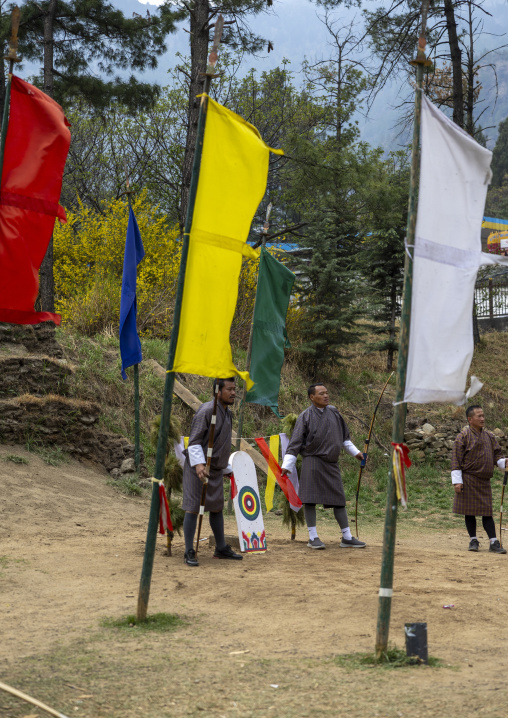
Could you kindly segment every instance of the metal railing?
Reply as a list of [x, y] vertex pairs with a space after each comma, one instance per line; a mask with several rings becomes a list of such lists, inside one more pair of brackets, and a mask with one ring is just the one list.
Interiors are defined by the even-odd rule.
[[491, 278], [478, 281], [475, 287], [475, 301], [477, 316], [479, 318], [494, 318], [508, 315], [508, 278], [502, 277], [496, 277], [495, 279]]

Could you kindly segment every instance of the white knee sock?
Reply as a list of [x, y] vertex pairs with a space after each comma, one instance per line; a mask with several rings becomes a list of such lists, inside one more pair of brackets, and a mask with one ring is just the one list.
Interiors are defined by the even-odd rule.
[[310, 541], [318, 537], [317, 530], [318, 529], [314, 526], [315, 527], [308, 527]]

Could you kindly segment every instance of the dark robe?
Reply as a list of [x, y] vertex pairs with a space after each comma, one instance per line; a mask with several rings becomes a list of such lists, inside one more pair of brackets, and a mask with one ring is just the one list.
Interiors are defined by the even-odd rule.
[[321, 412], [313, 404], [298, 416], [286, 453], [294, 456], [301, 455], [303, 460], [300, 478], [299, 495], [302, 502], [312, 504], [322, 503], [326, 507], [345, 506], [346, 500], [338, 462], [339, 455], [345, 441], [350, 439], [349, 429], [336, 407], [329, 405]]
[[453, 512], [458, 514], [476, 516], [492, 516], [493, 510], [490, 480], [493, 476], [494, 468], [498, 460], [504, 456], [495, 434], [485, 429], [478, 431], [467, 426], [456, 438], [453, 446], [451, 470], [462, 470], [463, 488], [462, 493], [454, 493]]
[[[232, 422], [231, 413], [218, 402], [217, 409], [217, 417], [210, 472], [207, 488], [205, 506], [205, 511], [219, 512], [223, 510], [224, 504], [223, 472], [228, 465], [231, 452]], [[206, 462], [209, 436], [214, 401], [210, 401], [201, 405], [194, 416], [191, 427], [188, 446], [201, 445]], [[183, 510], [193, 513], [199, 513], [201, 495], [203, 484], [197, 476], [195, 468], [190, 466], [188, 453], [187, 452], [183, 470], [183, 499], [182, 506]]]

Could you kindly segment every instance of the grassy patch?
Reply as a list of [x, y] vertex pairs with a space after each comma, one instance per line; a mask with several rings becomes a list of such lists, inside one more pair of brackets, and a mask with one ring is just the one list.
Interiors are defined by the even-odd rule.
[[139, 476], [136, 474], [129, 474], [115, 480], [112, 479], [107, 481], [108, 485], [112, 486], [123, 494], [133, 496], [141, 496], [144, 491], [143, 487], [139, 484]]
[[389, 669], [405, 667], [427, 665], [431, 667], [441, 667], [445, 665], [440, 659], [429, 656], [427, 664], [424, 664], [418, 657], [408, 657], [404, 650], [394, 647], [389, 647], [385, 653], [378, 659], [375, 653], [355, 653], [336, 656], [334, 660], [336, 664], [344, 668], [351, 669], [361, 669], [377, 667], [383, 669]]
[[9, 454], [4, 457], [4, 461], [8, 462], [8, 461], [12, 462], [16, 464], [25, 464], [23, 465], [29, 464], [29, 462], [26, 458], [13, 454]]
[[135, 629], [138, 631], [171, 632], [186, 624], [179, 616], [174, 614], [162, 613], [149, 615], [145, 620], [138, 620], [135, 615], [131, 615], [118, 619], [105, 618], [101, 621], [101, 625], [108, 628], [132, 631]]
[[69, 455], [57, 446], [46, 446], [36, 443], [31, 442], [25, 447], [30, 451], [37, 454], [45, 463], [53, 467], [57, 467], [64, 463], [71, 461]]

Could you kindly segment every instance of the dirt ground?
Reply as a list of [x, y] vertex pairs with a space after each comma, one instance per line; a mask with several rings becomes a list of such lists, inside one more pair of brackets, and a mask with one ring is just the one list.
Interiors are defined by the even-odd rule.
[[[102, 627], [101, 618], [119, 618], [135, 611], [149, 506], [147, 498], [126, 498], [106, 483], [107, 476], [72, 461], [54, 469], [21, 448], [0, 446], [0, 679], [44, 701], [68, 715], [120, 718], [181, 716], [297, 718], [346, 715], [350, 718], [482, 715], [501, 718], [508, 715], [507, 590], [508, 556], [489, 555], [486, 540], [478, 554], [466, 552], [466, 539], [459, 526], [448, 533], [429, 532], [419, 523], [404, 526], [398, 537], [390, 640], [401, 648], [404, 644], [403, 626], [406, 621], [427, 621], [430, 654], [443, 660], [442, 667], [374, 668], [345, 668], [335, 661], [338, 655], [374, 649], [383, 525], [371, 524], [362, 535], [369, 543], [365, 550], [339, 549], [338, 533], [331, 522], [323, 524], [319, 536], [328, 544], [325, 552], [307, 550], [305, 532], [299, 528], [296, 542], [290, 542], [278, 516], [266, 519], [269, 551], [263, 556], [246, 556], [241, 563], [213, 560], [210, 547], [202, 545], [199, 569], [183, 565], [183, 541], [176, 538], [173, 558], [166, 557], [164, 538], [158, 540], [149, 611], [177, 613], [185, 624], [173, 633], [143, 633]], [[0, 715], [11, 718], [45, 716], [42, 711], [0, 692]], [[28, 466], [3, 460], [9, 453], [27, 458]], [[234, 533], [235, 519], [227, 517], [227, 531]]]

